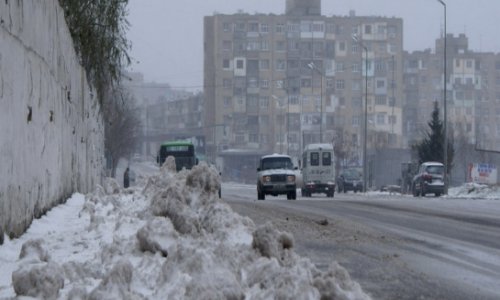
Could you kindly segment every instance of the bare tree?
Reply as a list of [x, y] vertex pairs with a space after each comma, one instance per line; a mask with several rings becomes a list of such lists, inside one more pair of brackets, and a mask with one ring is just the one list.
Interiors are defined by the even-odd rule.
[[139, 118], [136, 114], [135, 104], [135, 100], [125, 89], [121, 88], [111, 92], [109, 96], [109, 101], [104, 102], [103, 107], [105, 118], [105, 147], [108, 157], [111, 161], [111, 176], [114, 178], [118, 161], [122, 157], [128, 157], [133, 153], [138, 143], [140, 133], [141, 123]]

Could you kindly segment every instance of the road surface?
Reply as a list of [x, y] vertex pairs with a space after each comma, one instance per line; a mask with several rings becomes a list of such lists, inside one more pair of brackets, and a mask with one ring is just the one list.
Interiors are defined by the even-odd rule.
[[500, 200], [456, 199], [445, 197], [431, 197], [417, 198], [405, 195], [337, 193], [333, 199], [318, 195], [308, 198], [298, 196], [297, 200], [288, 200], [282, 196], [266, 196], [266, 200], [258, 202], [255, 185], [223, 184], [223, 198], [237, 212], [253, 219], [257, 225], [270, 220], [281, 230], [291, 232], [295, 238], [295, 251], [300, 255], [309, 257], [319, 268], [326, 268], [331, 262], [336, 261], [347, 269], [352, 277], [375, 299], [500, 299]]

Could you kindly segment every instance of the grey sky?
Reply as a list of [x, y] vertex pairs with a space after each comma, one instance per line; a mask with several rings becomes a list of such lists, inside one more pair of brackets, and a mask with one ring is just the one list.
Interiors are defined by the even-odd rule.
[[[284, 14], [286, 0], [186, 0], [182, 1], [164, 0], [129, 0], [129, 19], [131, 26], [128, 36], [133, 46], [131, 54], [135, 61], [130, 70], [142, 72], [145, 76], [145, 80], [171, 84], [174, 88], [188, 88], [192, 90], [202, 90], [203, 78], [203, 17], [217, 12], [231, 14], [236, 12], [240, 9], [251, 14], [255, 12]], [[356, 10], [356, 15], [372, 15], [404, 18], [404, 49], [410, 51], [433, 48], [435, 39], [440, 36], [444, 22], [443, 6], [436, 0], [322, 0], [322, 14], [327, 16], [336, 15], [348, 15], [350, 9]], [[500, 0], [445, 0], [447, 7], [447, 33], [466, 33], [469, 38], [469, 45], [471, 49], [478, 51], [500, 52], [500, 32], [498, 24], [500, 5]]]

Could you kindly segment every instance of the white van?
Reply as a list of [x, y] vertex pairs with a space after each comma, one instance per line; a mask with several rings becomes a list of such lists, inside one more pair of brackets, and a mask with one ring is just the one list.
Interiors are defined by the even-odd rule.
[[302, 155], [302, 169], [303, 185], [301, 191], [303, 197], [309, 197], [314, 193], [325, 193], [329, 197], [334, 197], [335, 187], [335, 171], [334, 154], [333, 145], [324, 143], [326, 144], [312, 144], [306, 145]]

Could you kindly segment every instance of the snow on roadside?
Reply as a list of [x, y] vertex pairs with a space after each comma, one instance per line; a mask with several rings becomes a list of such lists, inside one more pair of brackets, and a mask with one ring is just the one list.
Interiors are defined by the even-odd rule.
[[491, 186], [482, 184], [474, 183], [466, 183], [461, 186], [450, 188], [448, 192], [448, 196], [459, 198], [467, 198], [488, 199], [500, 199], [500, 190], [498, 186]]
[[85, 196], [75, 195], [65, 204], [55, 208], [39, 220], [35, 220], [27, 233], [17, 240], [7, 240], [0, 248], [0, 261], [8, 276], [0, 276], [0, 297], [29, 296], [42, 298], [81, 299], [336, 299], [370, 299], [357, 282], [352, 281], [346, 270], [334, 262], [327, 271], [318, 270], [309, 259], [298, 256], [294, 251], [294, 239], [289, 233], [279, 231], [270, 223], [257, 225], [249, 218], [238, 215], [218, 197], [219, 174], [204, 162], [189, 171], [175, 172], [175, 162], [168, 158], [158, 175], [149, 177], [146, 181], [128, 189], [121, 189], [113, 179], [108, 179], [104, 187], [98, 187], [94, 193]]

